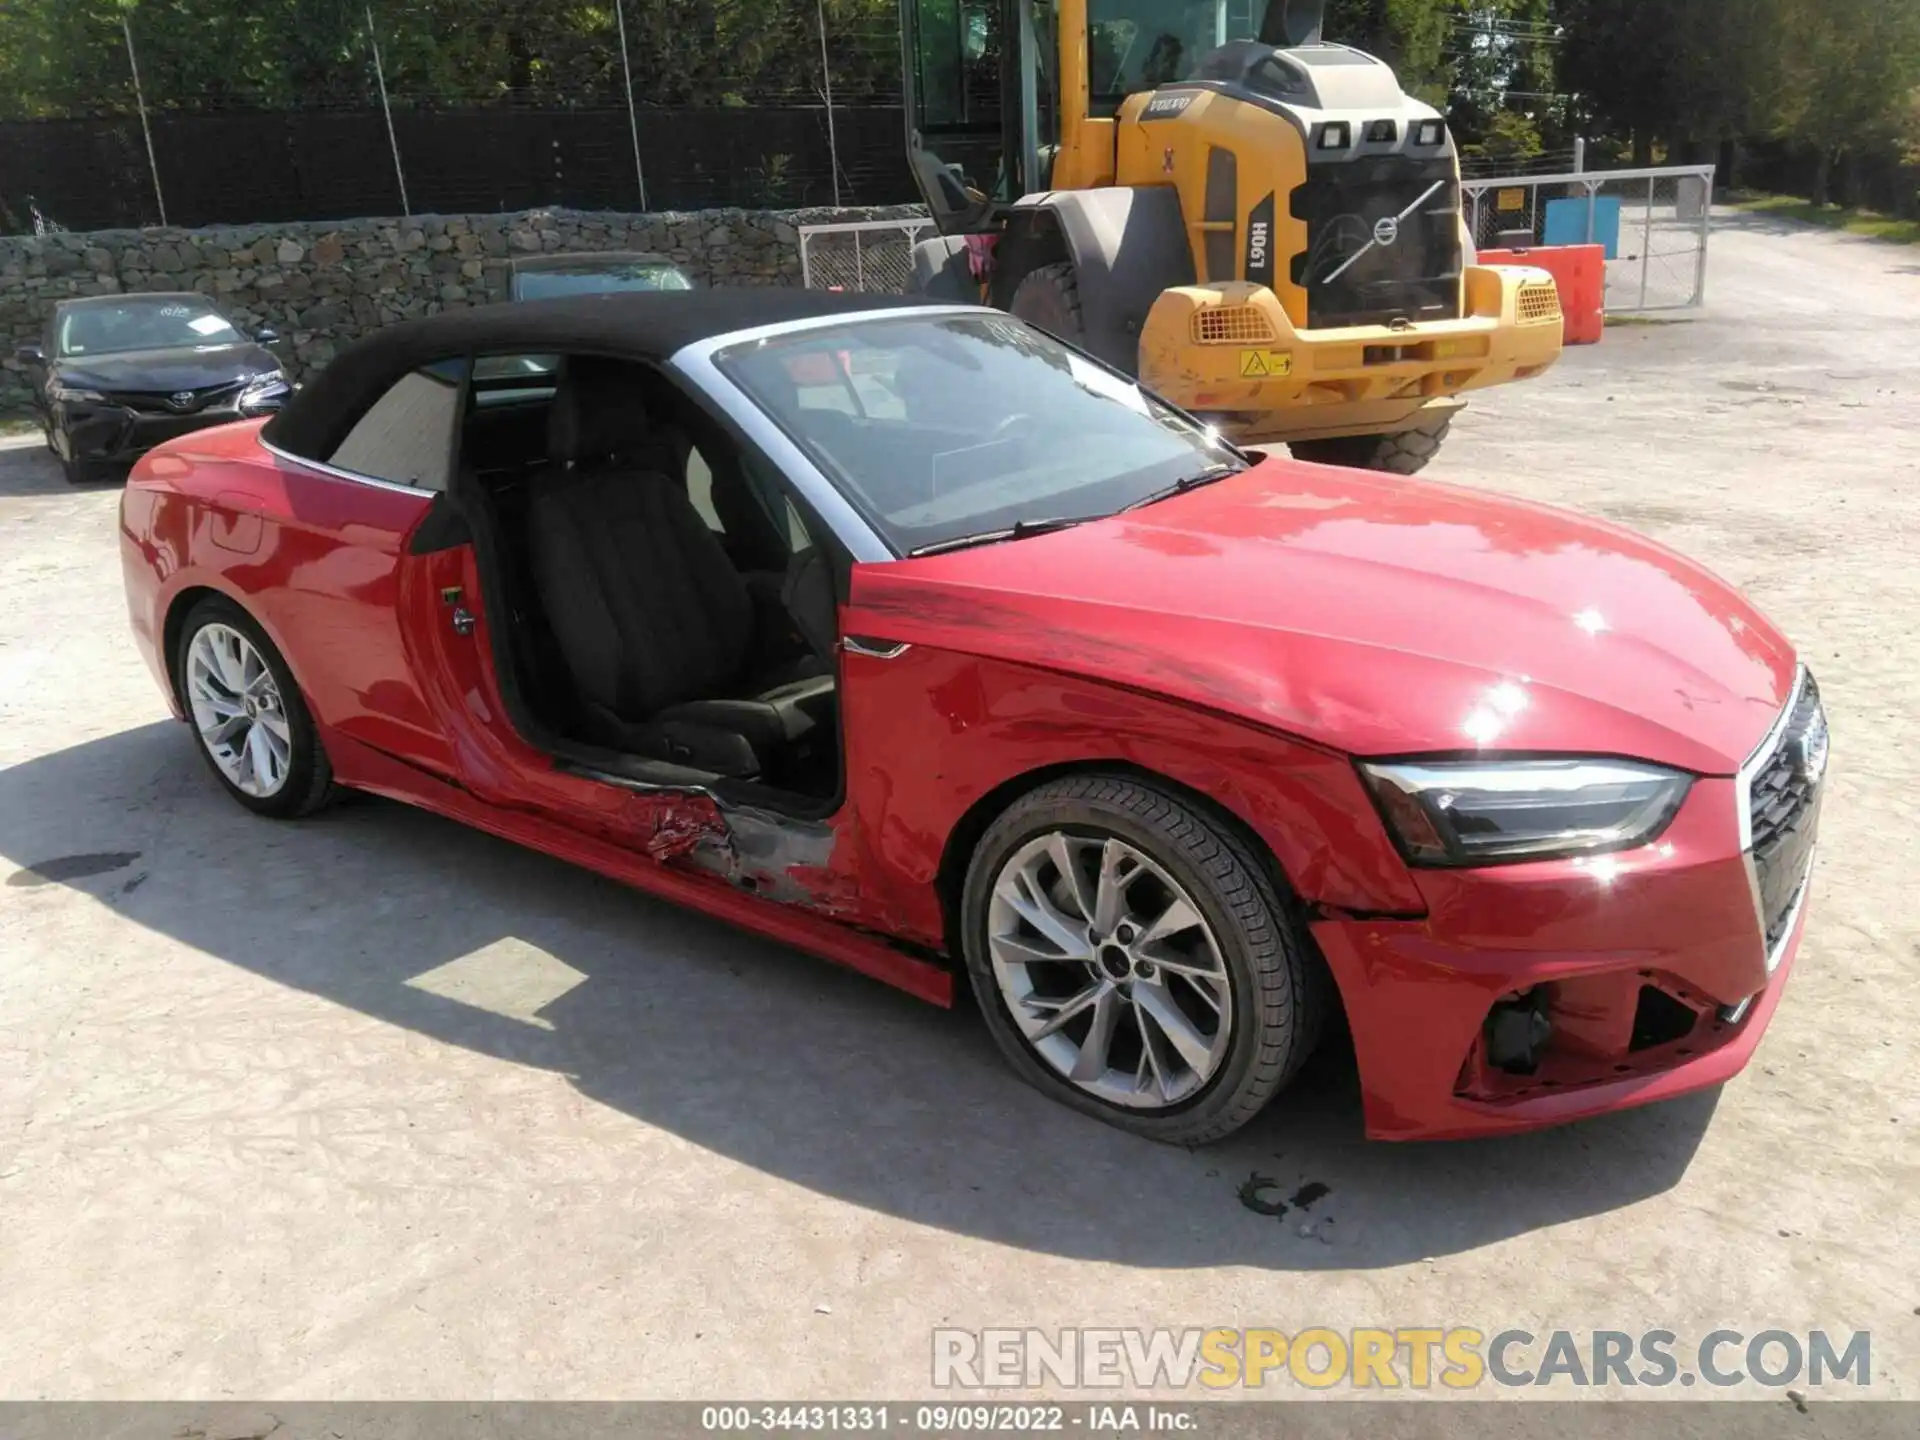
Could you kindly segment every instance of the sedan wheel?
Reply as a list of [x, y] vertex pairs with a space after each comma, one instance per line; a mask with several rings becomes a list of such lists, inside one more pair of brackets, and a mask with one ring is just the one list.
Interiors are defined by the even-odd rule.
[[966, 956], [973, 985], [996, 1040], [1020, 1074], [1065, 1103], [1152, 1138], [1188, 1144], [1217, 1139], [1247, 1123], [1311, 1053], [1327, 994], [1325, 973], [1266, 871], [1236, 834], [1175, 796], [1133, 779], [1087, 775], [1050, 783], [1021, 798], [990, 827], [972, 858], [963, 905]]
[[221, 598], [209, 598], [196, 607], [184, 627], [176, 661], [178, 684], [205, 759], [231, 795], [255, 812], [279, 817], [305, 814], [324, 801], [332, 776], [303, 701], [282, 660], [256, 624], [240, 608]]

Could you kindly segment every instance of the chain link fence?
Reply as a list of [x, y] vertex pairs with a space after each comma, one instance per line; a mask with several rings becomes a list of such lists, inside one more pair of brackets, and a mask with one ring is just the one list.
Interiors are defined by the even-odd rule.
[[897, 7], [893, 0], [613, 0], [587, 7], [556, 0], [477, 6], [467, 0], [163, 0], [76, 4], [71, 0], [0, 0], [0, 233], [344, 220], [363, 216], [507, 212], [547, 207], [633, 211], [878, 205], [912, 200], [914, 190], [905, 155]]
[[911, 251], [914, 244], [935, 234], [935, 228], [929, 218], [808, 225], [799, 227], [799, 243], [804, 284], [808, 288], [894, 294], [904, 293], [911, 275]]
[[1462, 205], [1478, 249], [1597, 243], [1606, 247], [1606, 309], [1618, 313], [1697, 307], [1703, 304], [1715, 169], [1701, 166], [1479, 178], [1463, 182]]

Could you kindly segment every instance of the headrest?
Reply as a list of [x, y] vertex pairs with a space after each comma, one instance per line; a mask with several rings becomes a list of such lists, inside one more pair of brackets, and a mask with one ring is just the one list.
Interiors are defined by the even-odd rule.
[[550, 406], [548, 421], [548, 459], [564, 463], [630, 456], [646, 447], [653, 427], [643, 399], [642, 372], [622, 362], [583, 357], [569, 361]]
[[892, 389], [906, 407], [909, 414], [929, 422], [945, 417], [955, 410], [965, 413], [967, 401], [955, 388], [955, 368], [924, 349], [915, 346], [902, 355], [891, 377]]

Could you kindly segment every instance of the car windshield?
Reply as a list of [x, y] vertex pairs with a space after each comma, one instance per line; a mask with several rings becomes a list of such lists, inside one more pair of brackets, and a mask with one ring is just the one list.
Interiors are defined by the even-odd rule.
[[243, 339], [230, 321], [204, 302], [167, 297], [148, 300], [136, 299], [109, 305], [93, 305], [72, 309], [60, 317], [55, 345], [60, 356], [73, 357], [146, 350], [235, 345]]
[[999, 530], [1107, 515], [1239, 461], [1208, 431], [1111, 371], [1012, 317], [950, 314], [869, 320], [732, 346], [715, 357], [721, 369], [807, 451], [896, 549], [905, 553]]
[[514, 276], [515, 293], [519, 299], [532, 300], [580, 294], [634, 291], [687, 291], [693, 288], [691, 280], [674, 265], [666, 263], [634, 263], [566, 269], [523, 271]]

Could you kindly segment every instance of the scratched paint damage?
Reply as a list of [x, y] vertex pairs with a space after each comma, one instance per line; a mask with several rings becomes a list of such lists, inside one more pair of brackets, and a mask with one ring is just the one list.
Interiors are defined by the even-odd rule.
[[731, 885], [779, 903], [802, 904], [833, 913], [837, 889], [830, 863], [836, 840], [834, 828], [826, 822], [798, 819], [753, 806], [728, 804], [704, 793], [684, 797], [681, 803], [661, 809], [646, 852], [661, 863], [675, 863], [719, 878]]

